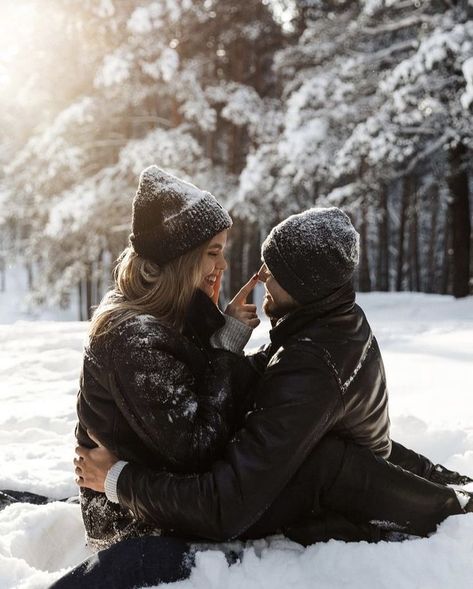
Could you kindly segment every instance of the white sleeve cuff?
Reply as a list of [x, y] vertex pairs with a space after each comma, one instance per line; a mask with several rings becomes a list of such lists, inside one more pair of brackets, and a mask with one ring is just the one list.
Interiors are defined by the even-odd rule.
[[241, 355], [252, 334], [253, 329], [241, 321], [235, 318], [225, 314], [225, 325], [214, 333], [210, 339], [211, 347], [224, 349]]
[[461, 490], [455, 490], [456, 496], [461, 508], [464, 509], [471, 499], [471, 497], [468, 493]]
[[118, 479], [123, 469], [129, 462], [123, 461], [118, 461], [109, 469], [105, 481], [104, 486], [105, 494], [108, 500], [114, 503], [119, 503], [117, 491], [117, 487]]

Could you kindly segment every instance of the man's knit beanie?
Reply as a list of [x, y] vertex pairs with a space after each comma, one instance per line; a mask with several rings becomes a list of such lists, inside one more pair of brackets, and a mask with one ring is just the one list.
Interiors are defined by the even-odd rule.
[[306, 304], [323, 298], [350, 280], [358, 263], [359, 253], [359, 236], [346, 213], [335, 207], [329, 208], [313, 208], [299, 214], [292, 215], [272, 229], [262, 246], [262, 258], [269, 270], [281, 287], [285, 290], [299, 303]]
[[203, 191], [195, 186], [176, 177], [154, 165], [145, 169], [141, 174], [137, 191], [133, 201], [132, 226], [130, 241], [137, 254], [158, 264], [163, 265], [204, 243], [220, 232], [232, 226], [232, 221], [228, 213], [209, 192]]

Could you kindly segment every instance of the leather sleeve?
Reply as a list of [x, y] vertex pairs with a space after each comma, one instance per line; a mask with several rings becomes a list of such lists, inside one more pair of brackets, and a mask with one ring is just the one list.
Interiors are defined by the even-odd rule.
[[336, 381], [324, 364], [308, 347], [295, 346], [273, 358], [265, 374], [256, 402], [256, 408], [247, 417], [245, 426], [228, 446], [223, 460], [215, 462], [210, 471], [201, 475], [180, 476], [167, 473], [158, 473], [130, 464], [125, 467], [118, 481], [118, 493], [120, 504], [132, 510], [137, 518], [166, 529], [220, 541], [236, 537], [253, 524], [272, 502], [296, 472], [310, 451], [331, 427], [341, 406], [340, 394]]
[[247, 359], [255, 371], [261, 376], [263, 375], [266, 369], [270, 359], [270, 345], [266, 345], [262, 346], [256, 351], [246, 354]]

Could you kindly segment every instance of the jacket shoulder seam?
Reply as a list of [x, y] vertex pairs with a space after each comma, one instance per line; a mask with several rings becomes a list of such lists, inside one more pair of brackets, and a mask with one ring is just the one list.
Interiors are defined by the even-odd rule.
[[342, 392], [344, 393], [348, 388], [353, 381], [364, 364], [368, 354], [371, 349], [373, 341], [373, 335], [371, 331], [370, 333], [367, 345], [357, 365], [352, 373], [342, 386]]

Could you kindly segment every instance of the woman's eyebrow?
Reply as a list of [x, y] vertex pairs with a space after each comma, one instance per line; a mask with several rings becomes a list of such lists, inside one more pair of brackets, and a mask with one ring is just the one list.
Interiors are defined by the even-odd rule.
[[211, 244], [210, 246], [209, 244], [209, 249], [219, 249], [219, 250], [223, 249], [223, 246], [220, 244]]

